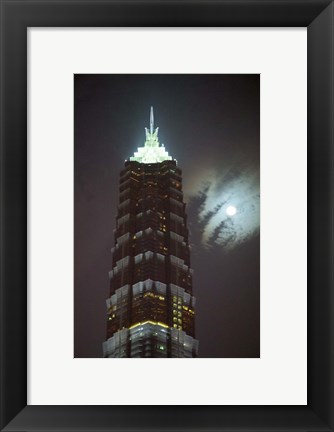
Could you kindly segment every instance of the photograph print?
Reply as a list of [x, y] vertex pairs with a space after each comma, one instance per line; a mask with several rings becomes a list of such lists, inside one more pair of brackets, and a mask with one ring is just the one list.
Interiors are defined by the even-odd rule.
[[75, 74], [74, 82], [74, 358], [260, 358], [260, 74], [152, 74]]

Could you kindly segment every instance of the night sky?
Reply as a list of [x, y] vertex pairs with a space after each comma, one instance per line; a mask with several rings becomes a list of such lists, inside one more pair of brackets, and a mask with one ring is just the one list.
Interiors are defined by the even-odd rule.
[[[154, 106], [155, 126], [159, 126], [159, 138], [183, 172], [183, 189], [187, 215], [191, 250], [191, 265], [194, 270], [193, 292], [197, 300], [195, 320], [196, 326], [196, 337], [199, 341], [199, 357], [260, 357], [260, 177], [260, 75], [82, 75], [74, 76], [74, 215], [74, 357], [102, 357], [102, 344], [106, 336], [106, 299], [109, 295], [108, 271], [112, 269], [112, 258], [110, 250], [113, 246], [118, 201], [119, 173], [125, 162], [145, 141], [145, 127], [149, 127], [149, 109]], [[235, 206], [238, 212], [232, 217], [227, 216], [226, 209], [229, 205]]]

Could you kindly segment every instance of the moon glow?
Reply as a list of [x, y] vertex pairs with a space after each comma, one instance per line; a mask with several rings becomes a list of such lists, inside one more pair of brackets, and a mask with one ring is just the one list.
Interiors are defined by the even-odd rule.
[[234, 216], [236, 214], [237, 210], [234, 206], [228, 206], [226, 210], [226, 214], [229, 216]]

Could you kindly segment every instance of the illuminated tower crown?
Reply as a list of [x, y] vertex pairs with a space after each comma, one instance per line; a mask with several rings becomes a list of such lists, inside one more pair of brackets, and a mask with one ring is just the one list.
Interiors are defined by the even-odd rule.
[[130, 161], [134, 161], [142, 163], [159, 163], [166, 160], [172, 160], [172, 158], [165, 149], [163, 143], [160, 147], [158, 136], [158, 126], [154, 131], [154, 118], [153, 107], [151, 107], [150, 114], [150, 129], [145, 128], [146, 136], [146, 140], [143, 147], [139, 147], [137, 152], [135, 152], [133, 157], [130, 157]]

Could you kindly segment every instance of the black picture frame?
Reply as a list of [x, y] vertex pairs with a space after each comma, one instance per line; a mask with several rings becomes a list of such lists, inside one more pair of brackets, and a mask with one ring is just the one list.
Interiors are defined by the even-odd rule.
[[[186, 0], [136, 1], [82, 0], [1, 0], [1, 286], [1, 431], [72, 431], [125, 431], [154, 430], [161, 431], [212, 430], [323, 431], [334, 431], [333, 390], [333, 274], [331, 270], [333, 259], [333, 47], [334, 14], [333, 0], [217, 0], [213, 2]], [[27, 182], [27, 27], [46, 27], [119, 27], [143, 26], [166, 27], [243, 27], [307, 27], [308, 35], [307, 55], [308, 93], [308, 327], [308, 406], [186, 406], [160, 406], [27, 406]]]

